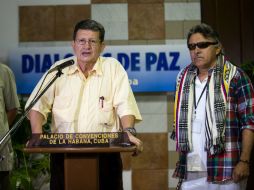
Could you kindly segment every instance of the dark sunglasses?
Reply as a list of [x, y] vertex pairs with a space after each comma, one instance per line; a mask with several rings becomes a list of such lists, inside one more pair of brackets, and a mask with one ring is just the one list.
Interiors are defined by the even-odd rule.
[[217, 42], [197, 42], [199, 43], [195, 43], [189, 44], [187, 45], [189, 50], [195, 50], [197, 46], [199, 49], [204, 49], [211, 45], [215, 45], [219, 43]]

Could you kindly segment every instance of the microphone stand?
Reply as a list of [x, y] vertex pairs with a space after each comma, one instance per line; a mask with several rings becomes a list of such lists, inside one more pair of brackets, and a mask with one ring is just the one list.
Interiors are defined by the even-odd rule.
[[[23, 114], [18, 120], [6, 134], [1, 138], [0, 143], [0, 151], [1, 151], [5, 144], [8, 141], [5, 139], [10, 138], [10, 136], [11, 134], [12, 136], [19, 127], [28, 114], [31, 109], [40, 98], [47, 90], [55, 81], [55, 80], [63, 74], [62, 71], [62, 67], [61, 69], [59, 66], [58, 71], [54, 77], [46, 86], [38, 95], [29, 105], [25, 110]], [[0, 162], [5, 158], [4, 156], [0, 155]]]

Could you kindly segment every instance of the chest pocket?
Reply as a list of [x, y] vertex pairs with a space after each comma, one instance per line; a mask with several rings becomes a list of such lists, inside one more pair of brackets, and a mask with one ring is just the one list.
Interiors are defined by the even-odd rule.
[[53, 112], [54, 116], [58, 123], [59, 122], [69, 122], [73, 121], [73, 116], [72, 112], [70, 105], [71, 107], [72, 97], [70, 96], [56, 96], [54, 101], [53, 108]]
[[113, 107], [112, 102], [107, 101], [103, 100], [100, 100], [99, 102], [99, 106], [98, 119], [99, 125], [101, 125], [105, 127], [109, 127], [109, 128], [114, 124], [115, 120], [115, 111]]

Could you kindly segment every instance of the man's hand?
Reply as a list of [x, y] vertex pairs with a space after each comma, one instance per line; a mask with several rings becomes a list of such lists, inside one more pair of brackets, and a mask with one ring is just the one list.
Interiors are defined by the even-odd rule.
[[136, 150], [133, 155], [134, 156], [136, 156], [143, 151], [143, 142], [134, 136], [135, 134], [136, 136], [136, 131], [134, 127], [135, 121], [135, 117], [132, 115], [126, 115], [122, 117], [121, 118], [121, 123], [123, 131], [127, 133], [128, 135], [128, 137], [131, 143], [134, 143], [132, 144], [136, 145]]
[[232, 175], [234, 182], [238, 182], [248, 177], [249, 175], [249, 162], [254, 140], [254, 132], [249, 129], [243, 129], [242, 134], [242, 148], [241, 153], [240, 160], [238, 163], [235, 167]]
[[136, 149], [133, 155], [133, 156], [137, 156], [139, 154], [143, 151], [143, 142], [137, 138], [128, 131], [125, 131], [128, 135], [130, 142], [133, 143], [136, 147]]
[[248, 177], [249, 175], [249, 164], [245, 162], [239, 161], [235, 168], [234, 167], [233, 174], [233, 181], [236, 183]]

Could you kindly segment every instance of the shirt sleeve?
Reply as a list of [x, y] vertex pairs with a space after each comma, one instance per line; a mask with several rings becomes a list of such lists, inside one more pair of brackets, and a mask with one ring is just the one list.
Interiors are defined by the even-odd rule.
[[8, 68], [6, 66], [6, 69], [4, 73], [4, 93], [5, 109], [8, 111], [15, 108], [19, 108], [20, 106], [19, 100], [17, 94], [15, 79], [13, 72]]
[[[37, 111], [43, 115], [44, 116], [44, 120], [43, 124], [45, 124], [47, 120], [48, 114], [51, 112], [52, 106], [54, 99], [54, 91], [55, 83], [53, 83], [48, 89], [39, 99], [32, 107], [31, 110], [33, 110]], [[29, 104], [33, 104], [34, 99], [37, 97], [50, 81], [52, 79], [53, 75], [54, 74], [48, 74], [46, 72], [37, 84], [26, 103], [25, 108], [26, 109], [31, 105]]]
[[239, 75], [236, 80], [237, 82], [237, 89], [238, 103], [237, 107], [241, 124], [241, 128], [243, 129], [247, 128], [253, 130], [254, 130], [254, 91], [253, 86], [248, 76], [241, 70], [239, 70]]
[[[43, 125], [44, 124], [47, 122], [48, 115], [52, 110], [53, 103], [55, 99], [55, 91], [56, 83], [58, 82], [57, 78], [48, 88], [42, 95], [37, 102], [33, 105], [31, 109], [37, 111], [43, 115], [44, 119]], [[33, 104], [34, 99], [47, 87], [50, 82], [52, 82], [53, 78], [57, 76], [59, 77], [56, 73], [56, 71], [50, 73], [46, 72], [39, 81], [35, 87], [26, 103], [25, 108], [26, 109], [30, 106], [31, 102]], [[71, 57], [69, 58], [63, 59], [56, 62], [52, 65], [50, 69], [54, 68], [55, 67], [60, 64], [64, 63], [64, 62], [74, 58], [75, 57]], [[64, 73], [60, 76], [63, 77]], [[64, 68], [67, 69], [69, 68]]]
[[116, 78], [115, 85], [114, 106], [116, 107], [117, 113], [120, 117], [127, 115], [132, 115], [135, 117], [135, 121], [138, 122], [142, 120], [142, 118], [137, 105], [134, 95], [130, 86], [128, 77], [126, 72], [123, 67], [119, 64], [116, 70]]

